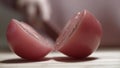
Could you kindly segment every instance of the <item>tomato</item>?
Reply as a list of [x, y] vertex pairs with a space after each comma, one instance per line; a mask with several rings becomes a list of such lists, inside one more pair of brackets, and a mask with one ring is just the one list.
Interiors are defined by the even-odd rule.
[[90, 55], [91, 54], [97, 49], [100, 44], [101, 39], [102, 35], [102, 28], [100, 23], [91, 13], [86, 10], [82, 11], [84, 12], [80, 12], [77, 14], [71, 19], [70, 20], [67, 24], [58, 38], [56, 42], [56, 49], [58, 50], [64, 54], [70, 57], [75, 58], [84, 58]]
[[6, 32], [8, 43], [9, 43], [12, 50], [13, 51], [19, 56], [25, 59], [30, 60], [39, 60], [45, 56], [51, 51], [53, 50], [53, 48], [52, 43], [48, 42], [50, 41], [44, 38], [39, 34], [30, 26], [25, 23], [17, 21], [18, 20], [13, 19], [9, 24], [7, 30], [7, 34]]
[[[12, 50], [19, 56], [25, 59], [32, 60], [39, 60], [44, 57], [51, 51], [55, 49], [70, 57], [78, 59], [87, 57], [93, 53], [99, 46], [101, 41], [102, 35], [102, 28], [100, 22], [96, 19], [94, 15], [93, 15], [89, 12], [87, 10], [83, 10], [85, 11], [80, 12], [70, 19], [66, 26], [65, 26], [63, 30], [57, 39], [55, 44], [51, 44], [53, 43], [48, 39], [45, 38], [39, 34], [30, 26], [24, 23], [13, 19], [9, 24], [8, 26], [7, 33], [7, 37], [8, 43], [9, 43]], [[55, 47], [52, 46], [54, 45]]]

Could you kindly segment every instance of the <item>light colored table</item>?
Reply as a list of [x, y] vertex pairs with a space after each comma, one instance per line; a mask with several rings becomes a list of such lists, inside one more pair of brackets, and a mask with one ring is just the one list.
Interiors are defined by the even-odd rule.
[[0, 68], [27, 68], [25, 67], [32, 68], [120, 68], [120, 50], [118, 49], [113, 50], [113, 49], [111, 50], [99, 50], [93, 53], [92, 55], [85, 59], [77, 60], [69, 58], [67, 58], [67, 57], [60, 53], [52, 53], [48, 55], [47, 56], [46, 58], [41, 60], [42, 61], [28, 61], [20, 59], [20, 58], [13, 53], [9, 52], [0, 52]]

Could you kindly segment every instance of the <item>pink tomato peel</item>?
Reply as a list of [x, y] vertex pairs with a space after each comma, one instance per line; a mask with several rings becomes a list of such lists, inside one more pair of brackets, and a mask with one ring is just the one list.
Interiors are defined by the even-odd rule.
[[25, 59], [32, 60], [38, 60], [42, 58], [46, 55], [52, 50], [53, 50], [53, 48], [50, 43], [47, 43], [47, 40], [46, 40], [33, 29], [33, 28], [26, 24], [13, 19], [9, 24], [8, 27], [7, 32], [6, 36], [7, 34], [7, 39], [9, 43], [12, 50], [19, 56]]
[[102, 29], [101, 25], [93, 15], [89, 12], [85, 10], [84, 11], [80, 13], [80, 12], [68, 22], [67, 26], [63, 29], [63, 31], [59, 37], [58, 38], [56, 42], [56, 49], [57, 49], [64, 54], [70, 56], [68, 57], [79, 58], [84, 58], [88, 56], [95, 51], [98, 47], [100, 43], [102, 35]]
[[[44, 57], [51, 51], [55, 48], [55, 50], [57, 50], [70, 57], [75, 58], [84, 58], [88, 56], [94, 52], [99, 46], [101, 41], [102, 33], [102, 28], [100, 23], [91, 13], [86, 10], [83, 11], [78, 13], [73, 17], [72, 17], [64, 28], [63, 30], [57, 39], [55, 44], [51, 44], [53, 43], [48, 39], [45, 38], [39, 34], [30, 26], [24, 23], [13, 19], [10, 23], [9, 23], [7, 31], [7, 39], [9, 43], [12, 50], [19, 56], [25, 59], [32, 60], [38, 60]], [[55, 47], [52, 46], [56, 45], [55, 46]]]

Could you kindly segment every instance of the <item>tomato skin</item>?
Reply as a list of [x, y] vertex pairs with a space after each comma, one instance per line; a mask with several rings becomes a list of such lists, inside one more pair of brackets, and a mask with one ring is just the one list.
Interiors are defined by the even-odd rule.
[[[28, 25], [24, 23], [21, 24], [20, 22], [16, 20], [12, 20], [9, 24], [7, 30], [6, 36], [7, 36], [8, 43], [10, 44], [9, 46], [11, 47], [12, 51], [13, 51], [19, 56], [22, 58], [29, 60], [39, 60], [45, 56], [51, 51], [53, 50], [53, 47], [49, 44], [45, 42], [39, 42], [44, 39], [39, 38], [39, 40], [35, 38], [27, 32], [25, 30], [26, 28], [30, 29], [31, 33], [34, 32], [35, 32], [33, 28]], [[24, 29], [19, 25], [25, 25]]]
[[[75, 22], [76, 23], [77, 23], [78, 26], [78, 27], [74, 29], [74, 31], [70, 37], [67, 39], [62, 41], [64, 42], [60, 43], [59, 43], [62, 37], [65, 37], [62, 35], [65, 35], [65, 31], [66, 33], [66, 35], [69, 35], [69, 32], [67, 32], [66, 31], [67, 30], [69, 31], [69, 28], [74, 27], [70, 25], [69, 27], [69, 25], [63, 29], [63, 31], [60, 35], [57, 40], [56, 47], [56, 49], [63, 53], [64, 54], [70, 57], [75, 58], [84, 58], [88, 56], [94, 52], [98, 47], [100, 44], [101, 39], [102, 35], [102, 29], [101, 25], [91, 13], [86, 10], [84, 10], [84, 11], [78, 14], [69, 21], [69, 24], [70, 22], [73, 26]], [[80, 22], [78, 23], [76, 22]]]
[[[60, 35], [57, 39], [55, 46], [55, 49], [70, 57], [78, 59], [81, 58], [85, 58], [87, 57], [95, 51], [99, 46], [101, 41], [102, 35], [102, 28], [100, 23], [91, 13], [86, 10], [82, 11], [84, 12], [79, 13], [71, 19], [64, 29], [63, 30]], [[46, 42], [49, 41], [45, 39], [39, 34], [37, 34], [37, 33], [33, 28], [28, 25], [24, 23], [22, 23], [16, 20], [13, 20], [9, 23], [6, 34], [9, 45], [10, 43], [11, 50], [17, 54], [19, 56], [24, 59], [31, 60], [40, 60], [46, 56], [50, 51], [54, 50], [53, 44], [50, 43], [52, 42]], [[77, 26], [74, 28], [72, 27]]]

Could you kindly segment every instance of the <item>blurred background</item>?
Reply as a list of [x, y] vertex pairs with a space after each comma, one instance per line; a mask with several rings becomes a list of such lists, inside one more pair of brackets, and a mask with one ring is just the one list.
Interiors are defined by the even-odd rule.
[[103, 37], [101, 43], [101, 48], [109, 48], [113, 47], [120, 48], [120, 6], [120, 0], [108, 0], [110, 1], [104, 0], [0, 0], [0, 50], [4, 49], [5, 50], [9, 50], [7, 41], [6, 40], [6, 32], [7, 26], [11, 19], [15, 18], [16, 19], [21, 21], [25, 21], [26, 22], [32, 26], [38, 31], [41, 33], [45, 33], [49, 34], [51, 38], [53, 38], [54, 41], [56, 39], [58, 32], [59, 34], [69, 19], [76, 13], [85, 9], [86, 9], [95, 15], [97, 19], [101, 22], [103, 29]]

